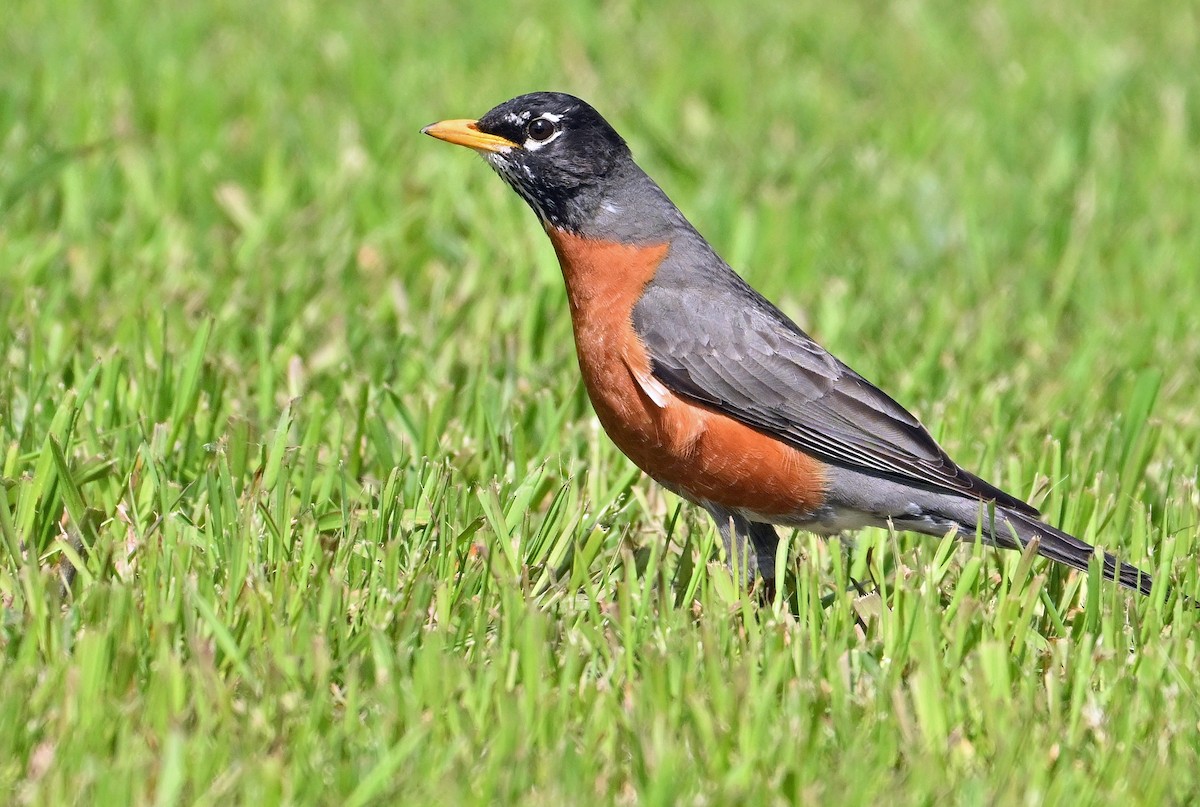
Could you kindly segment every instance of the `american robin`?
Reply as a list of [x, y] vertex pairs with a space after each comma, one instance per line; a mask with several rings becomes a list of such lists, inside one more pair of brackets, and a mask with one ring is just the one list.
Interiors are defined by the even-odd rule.
[[[648, 175], [637, 166], [623, 138], [588, 103], [564, 93], [538, 92], [508, 100], [476, 120], [446, 120], [423, 128], [424, 134], [476, 150], [533, 209], [554, 246], [565, 281], [579, 365], [590, 400], [607, 434], [634, 463], [663, 486], [708, 511], [716, 522], [735, 573], [773, 578], [778, 525], [829, 535], [872, 525], [940, 536], [953, 532], [1003, 548], [1020, 549], [1033, 540], [1040, 556], [1085, 571], [1095, 547], [1041, 521], [1037, 509], [958, 466], [910, 412], [824, 349], [733, 271]], [[1151, 591], [1151, 576], [1105, 553], [1103, 576], [1145, 594]]]

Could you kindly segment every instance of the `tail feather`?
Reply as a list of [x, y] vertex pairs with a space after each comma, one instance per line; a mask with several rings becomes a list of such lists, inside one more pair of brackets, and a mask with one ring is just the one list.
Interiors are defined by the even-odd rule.
[[[1090, 560], [1097, 550], [1092, 545], [1045, 523], [1032, 516], [1006, 508], [998, 507], [996, 515], [1002, 515], [1015, 532], [1021, 548], [1036, 537], [1039, 541], [1038, 553], [1046, 558], [1082, 571], [1088, 571]], [[1153, 583], [1150, 575], [1137, 567], [1120, 561], [1110, 554], [1104, 552], [1102, 574], [1106, 579], [1148, 596], [1151, 592]], [[997, 524], [997, 532], [1004, 532], [1004, 526]]]

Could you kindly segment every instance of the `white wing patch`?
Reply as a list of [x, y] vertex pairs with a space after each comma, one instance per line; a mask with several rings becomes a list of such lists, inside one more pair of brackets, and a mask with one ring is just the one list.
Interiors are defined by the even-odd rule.
[[659, 408], [664, 409], [670, 404], [672, 397], [670, 390], [661, 382], [651, 374], [640, 372], [633, 367], [627, 359], [623, 357], [626, 367], [642, 392]]

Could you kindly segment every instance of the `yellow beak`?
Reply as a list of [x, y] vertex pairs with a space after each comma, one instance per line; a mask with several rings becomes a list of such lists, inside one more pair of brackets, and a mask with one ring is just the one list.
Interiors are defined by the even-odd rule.
[[423, 128], [421, 132], [440, 140], [468, 147], [481, 152], [499, 152], [519, 147], [519, 145], [505, 138], [480, 131], [477, 126], [477, 121], [466, 119], [457, 119], [437, 122]]

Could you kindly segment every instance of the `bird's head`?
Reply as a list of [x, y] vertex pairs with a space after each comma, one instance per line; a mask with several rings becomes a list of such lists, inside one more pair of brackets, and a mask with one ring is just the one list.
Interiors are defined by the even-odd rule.
[[552, 92], [539, 92], [518, 96], [495, 107], [478, 120], [463, 119], [442, 121], [425, 127], [422, 132], [435, 138], [474, 149], [525, 199], [546, 226], [572, 230], [593, 214], [594, 207], [602, 201], [604, 183], [632, 159], [623, 138], [589, 104], [571, 95]]

